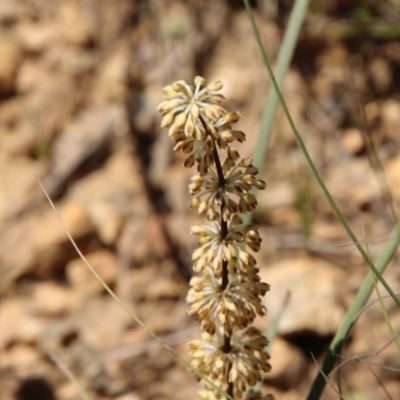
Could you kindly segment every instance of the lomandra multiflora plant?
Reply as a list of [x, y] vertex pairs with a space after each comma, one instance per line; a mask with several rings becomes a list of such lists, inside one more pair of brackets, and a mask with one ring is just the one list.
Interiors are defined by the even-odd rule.
[[251, 158], [241, 158], [234, 144], [245, 140], [245, 134], [230, 127], [241, 118], [239, 112], [227, 112], [220, 104], [225, 98], [218, 92], [222, 87], [222, 82], [214, 82], [207, 85], [204, 78], [196, 76], [193, 87], [182, 80], [164, 88], [164, 100], [157, 108], [162, 114], [161, 128], [169, 128], [168, 135], [176, 143], [174, 149], [176, 153], [181, 153], [185, 156], [184, 167], [189, 168], [196, 166], [198, 171], [191, 179], [189, 190], [193, 198], [190, 207], [208, 220], [208, 225], [193, 226], [190, 231], [199, 237], [199, 247], [193, 252], [194, 270], [198, 275], [192, 278], [187, 299], [189, 305], [188, 314], [196, 316], [204, 332], [201, 339], [189, 342], [192, 367], [206, 379], [205, 390], [199, 391], [199, 400], [225, 399], [227, 395], [236, 400], [270, 400], [273, 396], [260, 394], [259, 387], [264, 373], [270, 371], [269, 356], [266, 349], [268, 341], [260, 331], [251, 325], [257, 315], [263, 316], [267, 312], [260, 299], [269, 289], [269, 285], [260, 281], [255, 259], [248, 251], [260, 251], [261, 238], [255, 225], [244, 225], [241, 216], [254, 210], [257, 204], [253, 189], [265, 189], [265, 182], [257, 178], [258, 171]]

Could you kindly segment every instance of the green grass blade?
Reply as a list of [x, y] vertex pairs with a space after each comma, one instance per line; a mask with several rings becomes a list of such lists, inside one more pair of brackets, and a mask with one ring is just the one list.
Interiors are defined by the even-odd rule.
[[[375, 275], [373, 275], [373, 281], [374, 287], [382, 313], [383, 316], [390, 333], [392, 337], [395, 337], [394, 342], [396, 345], [397, 349], [400, 354], [400, 344], [399, 340], [395, 336], [395, 330], [390, 320], [390, 318], [386, 307], [381, 294], [380, 291], [377, 279]], [[370, 255], [368, 241], [366, 241], [366, 247], [367, 249], [368, 255]], [[364, 231], [364, 236], [365, 240], [367, 239]]]
[[311, 170], [334, 212], [371, 270], [368, 274], [366, 280], [359, 290], [355, 300], [342, 323], [341, 327], [336, 334], [325, 359], [321, 370], [317, 376], [309, 395], [308, 400], [315, 400], [319, 398], [326, 384], [324, 376], [329, 375], [336, 361], [337, 356], [352, 325], [354, 318], [364, 305], [373, 289], [372, 274], [377, 277], [388, 292], [395, 303], [400, 309], [400, 300], [387, 283], [381, 274], [387, 265], [396, 250], [400, 240], [399, 236], [400, 228], [398, 223], [394, 229], [395, 241], [388, 241], [377, 261], [377, 268], [373, 263], [370, 258], [361, 245], [337, 206], [312, 160], [292, 119], [285, 101], [280, 91], [267, 56], [261, 42], [257, 27], [252, 16], [252, 11], [248, 4], [247, 0], [244, 0], [254, 30], [254, 34], [260, 47], [268, 72], [290, 126]]
[[[283, 81], [291, 62], [301, 26], [310, 0], [296, 0], [291, 13], [278, 57], [276, 71], [276, 81], [279, 87], [282, 87]], [[279, 100], [277, 93], [272, 85], [263, 114], [260, 130], [254, 155], [254, 164], [261, 172], [264, 163], [270, 139], [273, 123]], [[252, 12], [249, 13], [250, 6], [248, 0], [244, 0], [247, 11], [254, 29], [255, 23]], [[250, 223], [252, 215], [251, 213], [247, 213], [244, 218], [244, 224]], [[262, 47], [262, 42], [257, 30], [257, 43]], [[264, 57], [264, 63], [269, 62]]]
[[[254, 34], [260, 47], [268, 72], [284, 112], [298, 144], [313, 174], [326, 197], [330, 205], [349, 236], [370, 268], [374, 273], [391, 296], [393, 300], [400, 309], [400, 300], [396, 295], [376, 268], [370, 258], [361, 245], [342, 214], [336, 204], [325, 184], [310, 156], [306, 147], [296, 127], [288, 109], [287, 105], [279, 88], [267, 55], [262, 45], [257, 27], [254, 21], [251, 8], [248, 6], [247, 11], [251, 17], [252, 25], [254, 30]], [[244, 0], [247, 5], [249, 0]]]
[[289, 304], [291, 293], [288, 291], [286, 294], [280, 310], [279, 311], [277, 315], [272, 321], [268, 328], [267, 333], [266, 331], [266, 336], [269, 340], [268, 351], [270, 351], [272, 344], [276, 337], [278, 333], [279, 324], [286, 311]]
[[[375, 291], [376, 291], [379, 303], [385, 322], [392, 337], [394, 337], [396, 332], [390, 320], [390, 317], [387, 309], [384, 302], [381, 294], [380, 291], [376, 277], [373, 274]], [[397, 337], [393, 340], [395, 344], [400, 355], [400, 342]]]
[[[322, 393], [326, 383], [325, 377], [329, 375], [333, 369], [345, 341], [361, 309], [362, 310], [374, 288], [374, 272], [370, 271], [365, 279], [345, 317], [342, 322], [331, 343], [320, 370], [310, 390], [307, 400], [318, 400]], [[379, 255], [375, 263], [378, 272], [380, 276], [395, 253], [400, 242], [400, 238], [398, 234], [400, 227], [400, 223], [398, 223], [393, 230], [392, 234], [397, 238], [387, 241], [383, 249]]]

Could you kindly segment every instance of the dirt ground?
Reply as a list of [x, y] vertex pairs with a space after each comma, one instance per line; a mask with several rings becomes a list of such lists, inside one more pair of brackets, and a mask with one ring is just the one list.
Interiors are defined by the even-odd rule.
[[[68, 379], [65, 369], [71, 369], [93, 400], [130, 400], [195, 399], [199, 385], [176, 357], [161, 347], [107, 294], [78, 256], [34, 177], [39, 178], [80, 249], [100, 275], [137, 316], [178, 353], [187, 358], [187, 341], [199, 336], [198, 324], [186, 314], [185, 297], [191, 275], [191, 254], [197, 243], [188, 230], [199, 219], [189, 208], [188, 180], [191, 174], [182, 167], [165, 132], [158, 129], [160, 118], [155, 108], [162, 98], [162, 87], [180, 78], [191, 82], [196, 75], [224, 82], [225, 107], [244, 115], [238, 125], [248, 136], [240, 150], [242, 157], [253, 154], [270, 83], [243, 4], [237, 0], [0, 0], [0, 400], [80, 400], [77, 388]], [[376, 258], [392, 228], [400, 200], [400, 2], [396, 0], [331, 0], [322, 2], [312, 0], [283, 89], [291, 114], [322, 176], [359, 240], [368, 240], [371, 257]], [[265, 377], [264, 390], [283, 400], [304, 399], [328, 345], [369, 269], [343, 230], [310, 172], [282, 111], [278, 110], [262, 176], [269, 186], [258, 198], [259, 204], [255, 219], [260, 226], [264, 245], [257, 257], [263, 279], [272, 286], [264, 301], [270, 315], [256, 324], [266, 330], [279, 314], [288, 293], [290, 298], [271, 349], [272, 373]], [[354, 326], [337, 369], [330, 380], [322, 399], [400, 399], [400, 356], [375, 292]], [[276, 60], [293, 2], [289, 0], [259, 1], [252, 2], [263, 42], [272, 62]], [[394, 291], [400, 292], [399, 257], [397, 253], [384, 275]], [[383, 300], [395, 332], [400, 328], [400, 313], [391, 299]], [[387, 292], [378, 284], [381, 297]]]

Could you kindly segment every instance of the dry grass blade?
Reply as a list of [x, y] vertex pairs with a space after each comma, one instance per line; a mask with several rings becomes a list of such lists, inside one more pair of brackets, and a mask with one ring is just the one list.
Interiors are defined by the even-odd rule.
[[158, 336], [142, 321], [133, 313], [132, 313], [127, 305], [119, 299], [119, 298], [103, 280], [97, 273], [87, 260], [79, 248], [69, 232], [63, 220], [38, 177], [34, 175], [41, 189], [45, 195], [51, 207], [55, 213], [67, 236], [77, 253], [85, 264], [104, 288], [110, 295], [136, 323], [140, 326], [154, 339], [163, 347], [172, 354], [184, 365], [224, 395], [229, 399], [233, 400], [233, 398], [224, 392], [211, 381], [205, 377], [186, 360], [177, 353]]
[[54, 354], [52, 353], [47, 353], [48, 356], [67, 377], [75, 387], [79, 393], [83, 400], [91, 400], [91, 398], [81, 384], [77, 378], [68, 366], [60, 359]]

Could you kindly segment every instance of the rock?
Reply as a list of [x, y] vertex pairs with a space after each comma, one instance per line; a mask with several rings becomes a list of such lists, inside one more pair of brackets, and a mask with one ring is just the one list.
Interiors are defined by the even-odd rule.
[[281, 335], [293, 335], [311, 332], [321, 336], [327, 336], [335, 333], [345, 314], [345, 310], [339, 299], [340, 286], [346, 279], [347, 273], [334, 264], [320, 259], [304, 257], [298, 257], [281, 261], [260, 271], [261, 279], [271, 285], [271, 290], [264, 300], [271, 319], [276, 318], [280, 312], [286, 295], [290, 292], [290, 301], [280, 321], [278, 331]]
[[17, 25], [17, 31], [18, 37], [21, 43], [22, 48], [27, 52], [32, 53], [40, 53], [52, 46], [57, 41], [58, 37], [57, 26], [54, 22], [49, 22], [41, 21], [39, 23], [26, 20]]
[[32, 16], [32, 11], [26, 3], [21, 2], [13, 0], [2, 0], [0, 10], [0, 24], [6, 25], [10, 25], [14, 23], [20, 19], [24, 17]]
[[74, 185], [67, 194], [67, 198], [84, 206], [98, 230], [101, 240], [108, 245], [114, 244], [121, 232], [124, 223], [127, 217], [133, 215], [137, 216], [135, 219], [136, 224], [140, 226], [140, 220], [147, 215], [149, 206], [145, 191], [145, 187], [138, 162], [132, 158], [130, 147], [123, 147], [120, 151], [116, 151], [106, 162], [103, 168], [90, 174], [83, 178]]
[[0, 324], [2, 328], [0, 331], [0, 349], [4, 350], [7, 347], [12, 343], [35, 343], [43, 331], [43, 323], [39, 321], [36, 317], [29, 312], [28, 307], [30, 305], [31, 301], [27, 304], [25, 301], [19, 298], [14, 298], [12, 299], [2, 299], [2, 305], [0, 309]]
[[[48, 277], [56, 275], [67, 261], [76, 257], [76, 253], [71, 244], [60, 222], [52, 209], [48, 205], [45, 210], [34, 213], [21, 220], [10, 225], [7, 229], [0, 232], [0, 240], [2, 244], [0, 251], [0, 263], [7, 272], [8, 276], [16, 277], [30, 273], [42, 277]], [[68, 203], [56, 206], [68, 230], [78, 245], [94, 233], [94, 227], [84, 208], [76, 204]]]
[[15, 89], [15, 83], [18, 70], [21, 60], [21, 54], [19, 41], [17, 40], [15, 36], [6, 33], [0, 30], [0, 96], [7, 96], [11, 94]]
[[[39, 192], [37, 183], [33, 175], [33, 170], [40, 177], [44, 173], [45, 166], [43, 162], [34, 162], [24, 157], [12, 157], [3, 153], [1, 148], [0, 153], [0, 220], [2, 223], [0, 227], [0, 237], [2, 234], [6, 220], [11, 219], [14, 214], [29, 203], [31, 203], [33, 194]], [[5, 139], [5, 145], [7, 146], [11, 143]], [[42, 193], [40, 198], [43, 199]], [[0, 133], [0, 138], [3, 136]]]
[[[255, 75], [252, 73], [243, 74], [243, 65], [236, 63], [223, 63], [215, 67], [212, 75], [208, 78], [207, 82], [211, 82], [223, 79], [224, 88], [220, 91], [225, 97], [227, 102], [235, 104], [240, 104], [243, 100], [247, 98], [248, 94], [252, 92], [254, 85]], [[246, 66], [250, 72], [255, 66], [250, 65]]]
[[129, 64], [129, 55], [128, 48], [120, 46], [116, 48], [101, 67], [95, 83], [92, 96], [97, 101], [123, 101], [126, 99], [127, 91], [127, 80]]
[[23, 115], [23, 103], [22, 98], [14, 97], [6, 101], [3, 101], [0, 110], [0, 125], [4, 126], [0, 131], [0, 135], [4, 135], [5, 131], [12, 130], [19, 122]]
[[305, 378], [307, 370], [307, 362], [303, 354], [299, 349], [283, 339], [277, 338], [272, 343], [270, 352], [272, 367], [271, 372], [265, 375], [265, 382], [286, 390], [292, 387], [296, 387]]
[[39, 60], [28, 60], [30, 59], [24, 61], [24, 62], [19, 70], [18, 75], [16, 82], [16, 90], [20, 95], [26, 94], [35, 90], [40, 90], [41, 86], [47, 79], [49, 73], [48, 69], [44, 67], [43, 63]]
[[[136, 91], [130, 91], [128, 101], [128, 114], [134, 131], [141, 135], [148, 136], [153, 136], [155, 132], [159, 132], [158, 121], [159, 123], [159, 116], [157, 110], [157, 106], [162, 100], [162, 96], [158, 96], [162, 90], [159, 84], [149, 84], [142, 92]], [[168, 139], [169, 146], [163, 146], [162, 151], [165, 153], [170, 153], [168, 147], [172, 148], [170, 140], [164, 131], [157, 136], [157, 143], [153, 145], [152, 153], [154, 154], [158, 152], [153, 146], [160, 146], [159, 144], [161, 137], [166, 139], [165, 143]], [[158, 163], [157, 159], [153, 157], [152, 160]], [[128, 68], [132, 69], [132, 63]], [[154, 173], [150, 172], [150, 176]], [[152, 165], [151, 168], [155, 168]]]
[[89, 76], [93, 73], [97, 66], [99, 62], [99, 55], [95, 52], [89, 52], [84, 50], [80, 48], [72, 47], [65, 47], [60, 46], [52, 50], [55, 57], [59, 62], [60, 66], [60, 70], [64, 73], [75, 78], [82, 79], [89, 81]]
[[[69, 283], [72, 287], [76, 297], [82, 300], [93, 297], [105, 291], [103, 287], [86, 265], [81, 258], [77, 258], [70, 261], [66, 266], [66, 276]], [[118, 268], [117, 262], [115, 256], [109, 250], [99, 250], [88, 254], [85, 257], [89, 263], [106, 283], [107, 285], [112, 286], [115, 284]]]
[[270, 222], [275, 226], [299, 226], [301, 223], [301, 217], [298, 211], [292, 208], [288, 207], [282, 207], [271, 211], [269, 218]]
[[[23, 159], [27, 165], [32, 165], [27, 157], [31, 156], [34, 152], [35, 147], [38, 143], [34, 133], [33, 127], [29, 124], [25, 118], [24, 107], [24, 98], [20, 97], [13, 97], [3, 102], [0, 108], [0, 140], [1, 144], [0, 155], [13, 160], [13, 163], [19, 164]], [[23, 156], [25, 157], [18, 158], [15, 156]]]
[[374, 58], [368, 65], [374, 88], [378, 93], [383, 93], [387, 92], [392, 84], [393, 76], [393, 72], [389, 62], [386, 58]]
[[187, 292], [187, 285], [182, 278], [178, 275], [176, 265], [170, 261], [166, 260], [159, 264], [149, 264], [139, 269], [132, 270], [131, 275], [133, 292], [136, 299], [156, 300], [162, 298], [179, 298]]
[[129, 27], [134, 19], [137, 15], [138, 11], [137, 12], [138, 4], [135, 2], [126, 1], [118, 2], [114, 0], [94, 0], [94, 7], [88, 9], [88, 13], [92, 12], [92, 17], [98, 12], [99, 25], [98, 34], [100, 38], [99, 40], [103, 46], [113, 47], [121, 36], [121, 32], [123, 32], [125, 28]]
[[287, 181], [283, 182], [275, 182], [267, 187], [267, 190], [259, 191], [257, 193], [257, 198], [259, 203], [259, 207], [269, 211], [276, 208], [290, 208], [294, 206], [295, 200], [295, 190], [292, 184]]
[[77, 46], [88, 47], [94, 43], [96, 30], [95, 21], [88, 11], [89, 11], [80, 5], [80, 2], [68, 0], [70, 1], [64, 1], [58, 9], [58, 14], [59, 30], [62, 37], [69, 43]]
[[67, 180], [86, 162], [90, 159], [93, 161], [97, 156], [97, 162], [107, 154], [107, 150], [114, 132], [115, 127], [120, 121], [124, 119], [121, 108], [116, 106], [98, 105], [85, 110], [63, 129], [58, 138], [52, 150], [52, 165], [51, 172], [45, 181], [44, 184], [50, 195], [57, 193], [63, 188]]
[[348, 128], [343, 131], [342, 140], [341, 139], [342, 145], [349, 154], [354, 154], [354, 155], [358, 154], [363, 150], [364, 146], [364, 141], [362, 135], [362, 134], [358, 128]]
[[[354, 206], [362, 207], [370, 203], [380, 195], [377, 179], [369, 162], [366, 158], [359, 158], [352, 160], [351, 168], [348, 167], [347, 163], [343, 163], [331, 166], [327, 175], [325, 182], [331, 193], [334, 193], [336, 198], [341, 201], [338, 206], [342, 208], [341, 212], [345, 211], [347, 206], [348, 212], [354, 212]], [[321, 205], [331, 208], [326, 201]]]
[[115, 400], [141, 400], [142, 398], [136, 394], [134, 393], [129, 393], [119, 396], [115, 397]]
[[[0, 139], [2, 147], [2, 151], [8, 159], [13, 159], [13, 161], [17, 159], [26, 161], [29, 166], [30, 164], [30, 171], [32, 171], [32, 167], [43, 169], [45, 166], [45, 159], [48, 152], [48, 147], [35, 136], [33, 127], [25, 119], [20, 120], [18, 125], [7, 132], [0, 132]], [[39, 158], [37, 161], [29, 160], [31, 156]], [[28, 171], [28, 177], [31, 177]]]
[[[78, 101], [74, 80], [66, 74], [53, 72], [52, 77], [44, 77], [40, 75], [32, 74], [32, 87], [38, 89], [39, 85], [35, 87], [36, 84], [40, 85], [40, 90], [33, 90], [26, 98], [24, 105], [29, 112], [27, 115], [28, 122], [34, 126], [37, 141], [49, 146], [54, 137], [73, 113]], [[39, 82], [33, 83], [36, 79]], [[48, 74], [49, 70], [44, 72]], [[41, 77], [44, 80], [40, 81]]]
[[398, 132], [400, 124], [400, 101], [393, 99], [387, 99], [382, 105], [380, 114], [382, 122], [382, 128], [385, 136], [386, 136], [397, 142], [399, 141], [399, 132]]
[[48, 317], [58, 317], [67, 314], [77, 306], [77, 298], [74, 292], [64, 286], [62, 286], [51, 281], [37, 283], [34, 287], [32, 300], [34, 304], [35, 309], [38, 314]]
[[106, 348], [111, 348], [119, 344], [119, 338], [128, 326], [132, 324], [132, 318], [122, 308], [117, 302], [111, 301], [108, 296], [105, 297], [99, 297], [87, 300], [81, 304], [81, 308], [77, 310], [74, 316], [74, 324], [78, 330], [81, 343], [91, 349], [103, 350]]
[[[381, 113], [381, 102], [377, 100], [376, 100], [368, 102], [369, 103], [365, 104], [364, 109], [366, 121], [369, 127], [372, 127], [376, 125], [379, 121], [379, 120]], [[376, 142], [376, 137], [374, 137], [374, 138]]]
[[15, 345], [8, 351], [3, 353], [0, 362], [0, 368], [5, 371], [5, 370], [13, 368], [18, 369], [19, 373], [20, 373], [27, 368], [31, 367], [39, 362], [40, 362], [41, 356], [40, 352], [29, 344], [20, 344]]
[[385, 169], [388, 181], [388, 184], [390, 188], [392, 194], [395, 200], [399, 202], [400, 200], [400, 155], [393, 158], [386, 163], [386, 167]]

